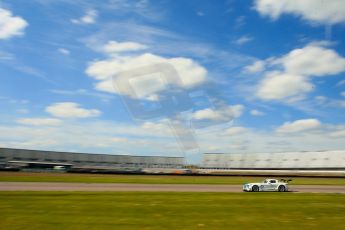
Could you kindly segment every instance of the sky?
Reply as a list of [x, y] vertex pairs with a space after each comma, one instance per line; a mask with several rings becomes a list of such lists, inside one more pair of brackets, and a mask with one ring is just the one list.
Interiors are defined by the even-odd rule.
[[106, 0], [102, 1], [84, 0], [0, 0], [0, 147], [115, 154], [185, 156], [190, 163], [199, 163], [203, 152], [244, 153], [331, 150], [345, 150], [345, 2], [341, 0], [307, 0], [301, 1], [279, 0], [187, 0]]

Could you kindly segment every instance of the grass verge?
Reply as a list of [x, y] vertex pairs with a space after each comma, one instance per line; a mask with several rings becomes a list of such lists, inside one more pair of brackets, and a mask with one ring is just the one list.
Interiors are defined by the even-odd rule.
[[161, 192], [99, 192], [95, 193], [87, 192], [0, 192], [1, 229], [13, 230], [20, 229], [48, 229], [52, 230], [59, 229], [86, 229], [90, 230], [97, 229], [175, 229], [290, 229], [343, 229], [345, 217], [345, 195], [328, 194], [256, 193], [183, 193]]

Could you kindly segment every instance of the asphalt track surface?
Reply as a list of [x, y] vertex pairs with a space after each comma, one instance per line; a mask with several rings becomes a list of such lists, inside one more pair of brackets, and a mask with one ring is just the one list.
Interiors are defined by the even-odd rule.
[[[149, 191], [172, 192], [242, 192], [242, 185], [201, 185], [179, 184], [133, 184], [111, 183], [82, 183], [42, 182], [0, 182], [0, 191]], [[289, 185], [289, 191], [293, 192], [312, 193], [340, 193], [345, 194], [345, 186], [309, 185]]]

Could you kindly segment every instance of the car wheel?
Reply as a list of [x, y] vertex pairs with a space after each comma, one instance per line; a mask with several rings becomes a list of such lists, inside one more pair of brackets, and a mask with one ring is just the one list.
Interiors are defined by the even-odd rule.
[[285, 192], [286, 190], [285, 186], [282, 185], [278, 187], [278, 191], [281, 192]]
[[259, 187], [256, 185], [255, 184], [252, 188], [252, 191], [255, 192], [259, 192]]

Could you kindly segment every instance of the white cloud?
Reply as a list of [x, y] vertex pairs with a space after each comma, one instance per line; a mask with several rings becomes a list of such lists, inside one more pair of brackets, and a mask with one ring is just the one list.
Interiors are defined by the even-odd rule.
[[261, 116], [265, 115], [265, 113], [261, 111], [254, 109], [250, 111], [250, 114], [254, 116]]
[[342, 94], [341, 95], [344, 97], [345, 97], [345, 91], [340, 93]]
[[[96, 84], [96, 89], [107, 92], [115, 93], [132, 97], [133, 98], [147, 98], [152, 96], [157, 97], [156, 94], [163, 90], [168, 83], [182, 88], [190, 88], [203, 83], [206, 81], [207, 70], [196, 62], [191, 59], [181, 57], [171, 58], [167, 58], [149, 53], [133, 56], [117, 56], [104, 60], [92, 62], [87, 68], [86, 73], [98, 81]], [[122, 81], [127, 81], [120, 76], [120, 73], [126, 71], [149, 66], [151, 69], [152, 74], [156, 73], [159, 74], [163, 71], [154, 65], [157, 64], [164, 63], [169, 64], [174, 68], [175, 68], [180, 78], [172, 79], [159, 75], [159, 77], [149, 77], [150, 82], [155, 83], [155, 87], [145, 81], [147, 74], [143, 73], [141, 76], [139, 73], [136, 79], [137, 86], [140, 86], [140, 94], [134, 93], [132, 87], [121, 87], [121, 89], [114, 89], [112, 79], [113, 76]], [[164, 85], [159, 85], [163, 82]]]
[[224, 113], [223, 115], [220, 111], [216, 111], [212, 109], [208, 108], [206, 109], [200, 110], [195, 112], [193, 116], [194, 119], [199, 120], [206, 120], [204, 119], [211, 120], [223, 120], [225, 118], [226, 120], [226, 117], [224, 117]]
[[88, 10], [84, 16], [78, 19], [72, 19], [71, 22], [75, 24], [92, 24], [96, 22], [96, 19], [98, 15], [98, 12], [95, 10]]
[[246, 23], [246, 17], [242, 15], [242, 16], [237, 17], [235, 21], [235, 28], [237, 29], [245, 25]]
[[258, 88], [257, 95], [260, 98], [266, 100], [279, 100], [283, 99], [288, 98], [292, 99], [301, 97], [304, 94], [313, 90], [313, 85], [308, 82], [307, 78], [303, 76], [286, 73], [272, 72], [267, 74], [261, 82]]
[[339, 101], [338, 101], [334, 104], [337, 106], [343, 108], [345, 108], [345, 100], [341, 100]]
[[2, 51], [0, 49], [0, 61], [4, 60], [7, 61], [11, 61], [15, 59], [14, 56], [14, 54], [8, 52]]
[[[328, 98], [324, 96], [316, 96], [315, 99], [317, 103], [319, 106], [323, 106], [325, 108], [333, 107], [334, 108], [345, 108], [345, 100], [341, 99]], [[345, 96], [345, 93], [341, 93], [344, 94], [341, 96]]]
[[244, 68], [245, 72], [251, 73], [255, 73], [264, 71], [265, 69], [265, 62], [260, 60], [259, 61], [255, 61], [253, 64], [249, 65]]
[[134, 1], [122, 0], [109, 0], [111, 1], [106, 1], [98, 2], [98, 5], [103, 7], [114, 12], [118, 12], [120, 14], [125, 14], [136, 15], [142, 17], [151, 21], [157, 21], [161, 20], [166, 17], [165, 16], [165, 11], [163, 10], [155, 4], [155, 2], [147, 0], [138, 0]]
[[[117, 154], [130, 153], [136, 155], [168, 155], [175, 154], [181, 157], [181, 152], [168, 126], [159, 127], [157, 123], [146, 124], [145, 128], [131, 124], [117, 123], [107, 121], [85, 120], [81, 122], [74, 122], [70, 121], [64, 121], [62, 125], [49, 127], [39, 126], [0, 125], [0, 145], [10, 147], [41, 148], [49, 150], [90, 152], [101, 153], [112, 153]], [[328, 149], [326, 150], [344, 149], [344, 136], [331, 137], [328, 132], [321, 132], [322, 129], [317, 132], [305, 132], [300, 135], [277, 135], [276, 133], [259, 131], [248, 129], [242, 133], [240, 128], [230, 129], [229, 133], [234, 135], [216, 135], [222, 132], [200, 133], [197, 136], [201, 151], [206, 151], [209, 146], [217, 146], [216, 150], [220, 152], [239, 152], [243, 151], [248, 152], [269, 152], [315, 150]], [[338, 127], [336, 130], [332, 129], [328, 131], [336, 131], [345, 130]], [[248, 149], [237, 148], [241, 145]]]
[[110, 141], [116, 143], [122, 143], [130, 141], [126, 138], [118, 137], [112, 137], [111, 136]]
[[17, 120], [17, 123], [26, 125], [43, 126], [56, 126], [61, 124], [62, 122], [61, 120], [53, 118], [22, 118]]
[[321, 123], [319, 120], [315, 119], [305, 119], [301, 120], [297, 120], [292, 122], [287, 122], [275, 130], [279, 133], [294, 133], [306, 131], [316, 129], [321, 127]]
[[338, 87], [345, 85], [345, 80], [342, 80], [340, 81], [335, 85]]
[[63, 48], [59, 48], [58, 51], [60, 53], [65, 55], [69, 55], [70, 53], [71, 52], [67, 49]]
[[302, 75], [309, 76], [324, 76], [337, 74], [345, 71], [345, 58], [342, 57], [333, 50], [320, 46], [316, 46], [311, 44], [299, 49], [295, 49], [290, 52], [286, 55], [274, 61], [275, 64], [280, 64], [284, 67], [285, 71], [289, 73]]
[[255, 153], [261, 152], [265, 153], [272, 152], [305, 151], [326, 150], [337, 150], [345, 148], [345, 136], [340, 136], [336, 138], [329, 137], [329, 131], [333, 131], [335, 128], [339, 130], [344, 130], [344, 128], [340, 129], [340, 127], [334, 127], [333, 125], [326, 129], [323, 128], [328, 126], [323, 124], [318, 130], [305, 131], [300, 133], [277, 133], [273, 131], [267, 131], [251, 129], [247, 129], [245, 132], [230, 136], [224, 135], [215, 135], [211, 133], [198, 138], [199, 139], [200, 149], [205, 152], [209, 146], [217, 146], [217, 152], [234, 152]]
[[345, 23], [345, 2], [342, 0], [330, 0], [326, 1], [322, 0], [303, 0], [299, 1], [285, 0], [256, 0], [254, 6], [254, 7], [261, 15], [268, 16], [275, 20], [279, 18], [283, 14], [292, 14], [300, 17], [307, 21], [316, 23], [325, 24]]
[[[148, 155], [172, 155], [181, 156], [181, 151], [171, 131], [171, 128], [163, 122], [147, 122], [141, 126], [125, 123], [120, 123], [108, 121], [102, 121], [94, 119], [88, 119], [86, 120], [65, 120], [61, 125], [55, 126], [51, 126], [17, 125], [13, 124], [5, 125], [0, 125], [0, 145], [8, 147], [12, 147], [66, 151], [72, 151], [121, 154]], [[340, 125], [329, 125], [323, 124], [321, 128], [316, 131], [310, 132], [304, 132], [298, 135], [292, 135], [288, 133], [285, 135], [278, 135], [274, 132], [251, 129], [246, 129], [243, 127], [235, 127], [229, 128], [228, 135], [220, 135], [227, 130], [225, 128], [220, 131], [201, 133], [195, 132], [201, 152], [206, 151], [211, 146], [217, 146], [216, 150], [220, 152], [276, 152], [289, 151], [318, 150], [325, 149], [329, 150], [344, 149], [345, 137], [339, 132], [344, 130], [344, 126]]]
[[243, 105], [235, 105], [231, 106], [225, 106], [220, 108], [216, 110], [211, 108], [204, 109], [196, 111], [193, 115], [193, 119], [198, 120], [202, 120], [221, 121], [225, 121], [231, 119], [240, 117], [243, 113], [244, 107]]
[[79, 118], [96, 117], [100, 115], [102, 113], [98, 110], [94, 109], [87, 109], [81, 108], [79, 104], [71, 102], [64, 102], [60, 103], [56, 103], [51, 105], [46, 108], [46, 112], [47, 112], [56, 117], [67, 118]]
[[92, 90], [81, 89], [65, 90], [57, 89], [48, 90], [50, 91], [50, 92], [61, 95], [74, 96], [81, 96], [86, 97], [84, 96], [90, 97], [94, 97], [103, 101], [104, 102], [109, 102], [112, 98], [113, 100], [114, 96], [105, 93], [95, 92]]
[[281, 100], [287, 98], [294, 100], [302, 99], [306, 93], [311, 92], [314, 86], [313, 85], [310, 78], [316, 76], [320, 77], [339, 74], [345, 71], [345, 58], [341, 56], [333, 50], [325, 47], [323, 42], [314, 43], [309, 44], [302, 48], [296, 49], [281, 57], [277, 58], [268, 58], [265, 64], [278, 69], [275, 71], [267, 72], [265, 78], [260, 83], [258, 88], [257, 95], [259, 98], [269, 100]]
[[328, 100], [327, 97], [323, 96], [316, 96], [315, 99], [316, 100], [318, 104], [323, 104]]
[[140, 127], [141, 128], [142, 128], [145, 130], [162, 135], [171, 135], [169, 124], [169, 120], [165, 119], [164, 119], [157, 122], [152, 122], [148, 121], [143, 123]]
[[0, 8], [0, 39], [8, 39], [14, 36], [18, 36], [23, 35], [24, 31], [24, 30], [28, 25], [28, 23], [22, 18], [17, 16], [13, 16], [11, 12], [2, 8]]
[[25, 114], [29, 113], [29, 110], [27, 109], [18, 109], [15, 111], [19, 114]]
[[197, 15], [201, 17], [205, 15], [205, 13], [201, 11], [197, 11]]
[[80, 121], [72, 120], [66, 120], [59, 126], [17, 125], [13, 124], [9, 125], [0, 125], [0, 146], [3, 142], [5, 146], [10, 147], [54, 150], [63, 151], [73, 151], [103, 153], [126, 154], [141, 155], [160, 155], [168, 150], [168, 155], [172, 156], [173, 154], [180, 155], [180, 152], [172, 134], [168, 126], [164, 129], [165, 133], [158, 132], [151, 129], [146, 129], [132, 124], [109, 122], [111, 121], [98, 121], [93, 119]]
[[345, 130], [338, 130], [340, 131], [335, 131], [330, 133], [329, 136], [335, 138], [340, 138], [345, 137]]
[[227, 129], [223, 132], [222, 131], [222, 135], [230, 136], [234, 136], [243, 134], [247, 132], [247, 129], [243, 127], [231, 127]]
[[109, 41], [108, 43], [104, 45], [103, 50], [107, 53], [118, 53], [132, 51], [137, 51], [142, 50], [147, 48], [147, 46], [139, 43], [133, 42], [125, 42]]
[[241, 37], [235, 40], [234, 43], [238, 45], [242, 45], [249, 42], [253, 40], [253, 38], [251, 37], [245, 36], [241, 36]]

